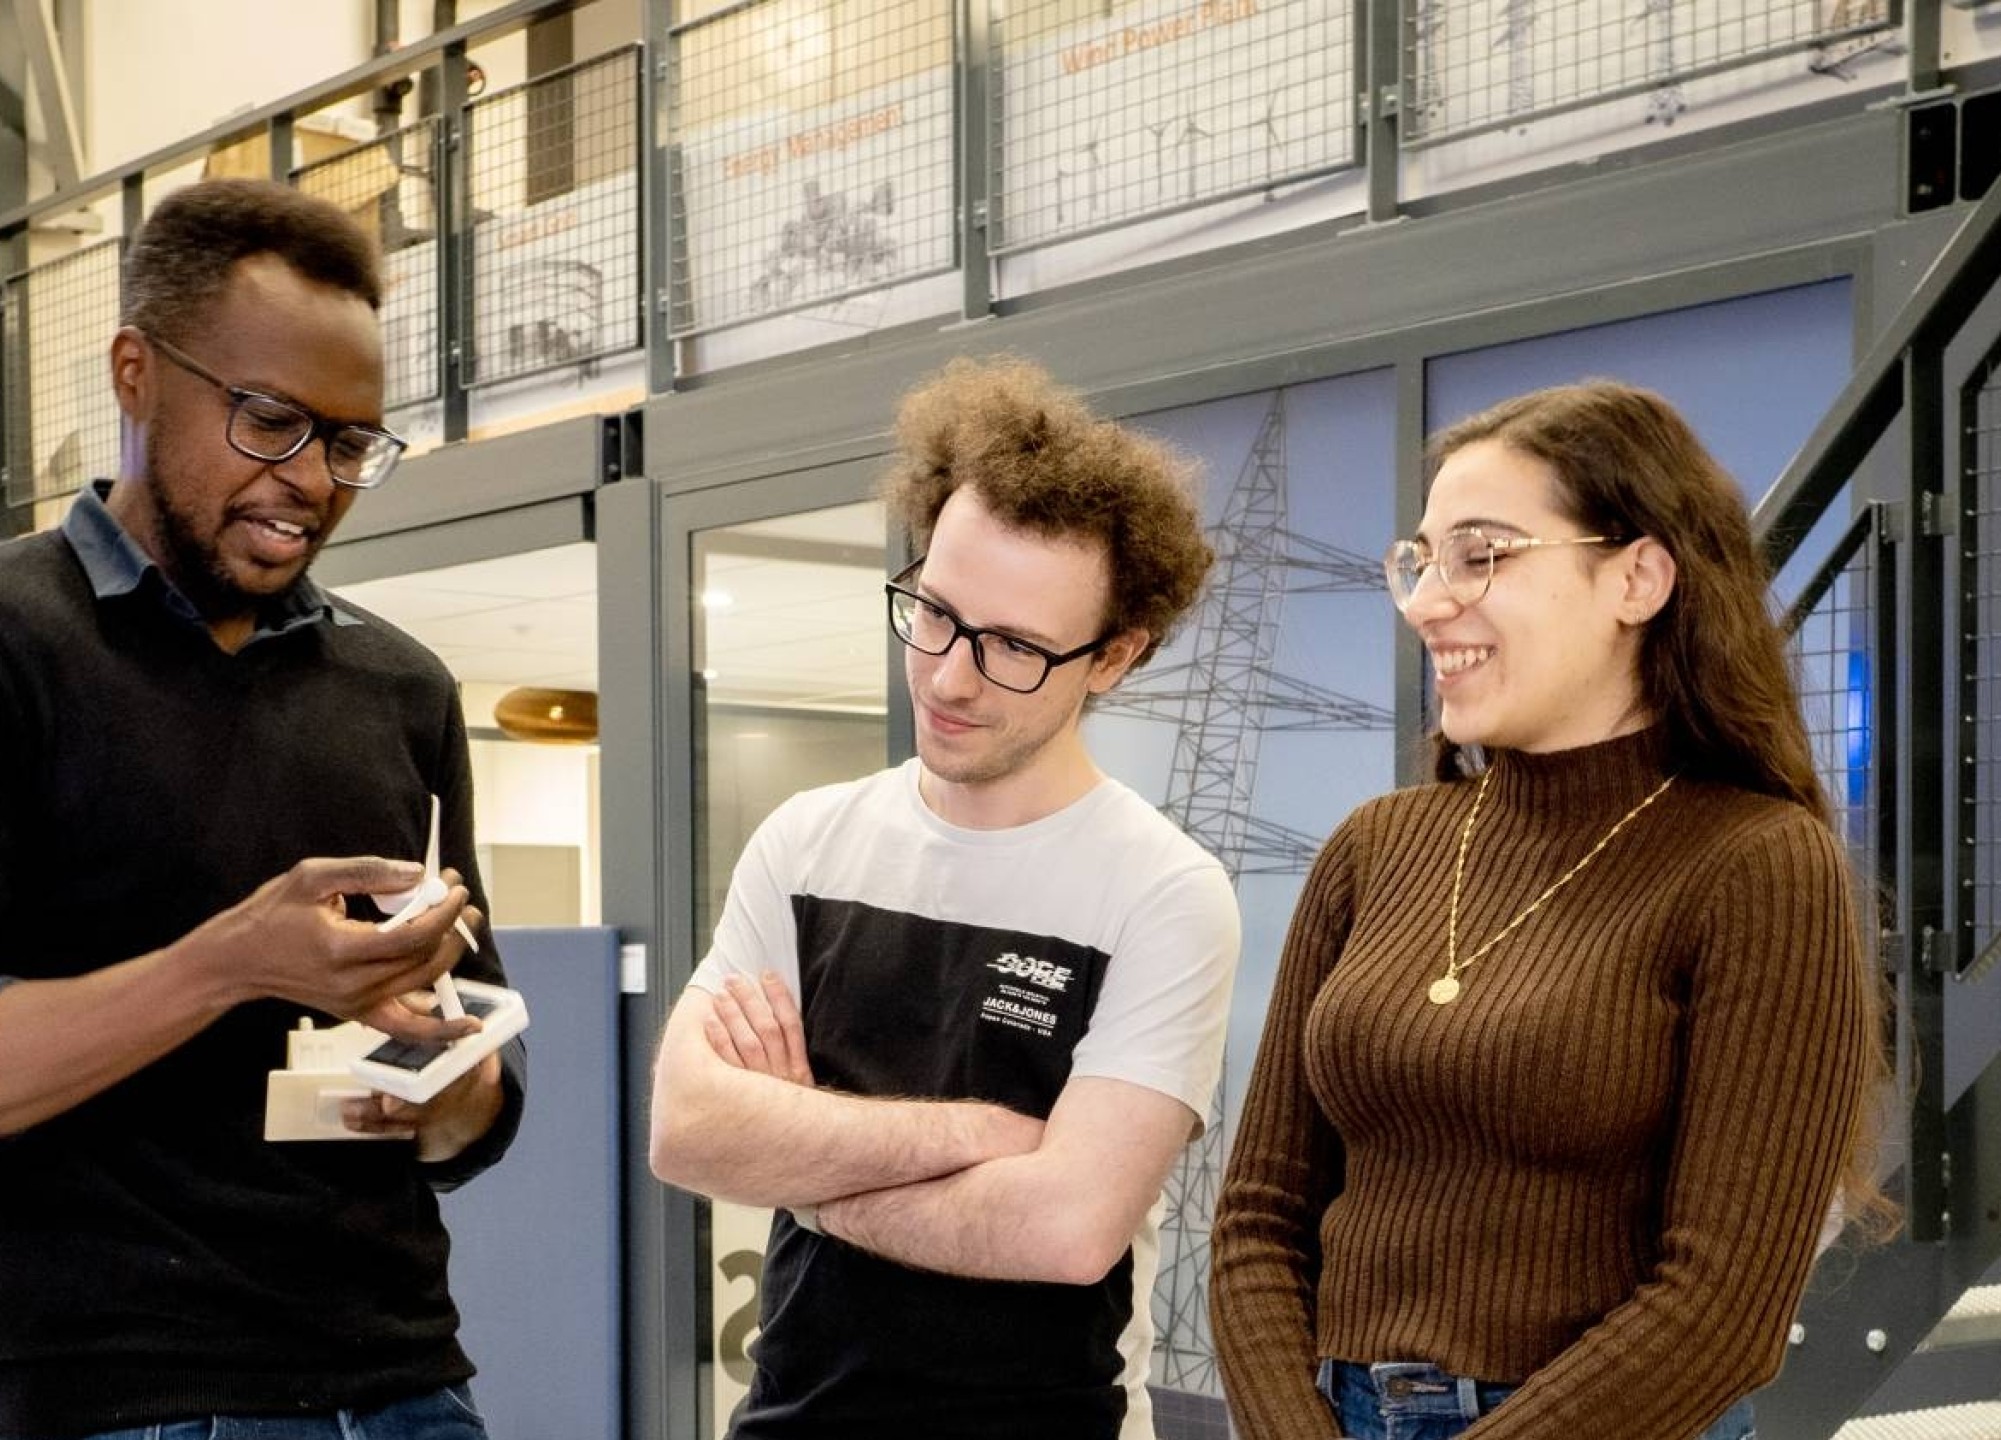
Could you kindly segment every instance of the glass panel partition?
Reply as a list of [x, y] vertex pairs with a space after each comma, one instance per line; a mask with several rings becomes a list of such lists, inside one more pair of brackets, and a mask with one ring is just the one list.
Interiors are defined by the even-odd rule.
[[[884, 765], [887, 748], [887, 645], [882, 594], [885, 522], [880, 504], [867, 502], [696, 532], [693, 537], [695, 804], [695, 954], [705, 953], [738, 857], [759, 821], [796, 791], [871, 773]], [[710, 1205], [707, 1279], [710, 1332], [701, 1357], [701, 1391], [711, 1407], [709, 1435], [720, 1435], [749, 1382], [769, 1211], [720, 1202]]]

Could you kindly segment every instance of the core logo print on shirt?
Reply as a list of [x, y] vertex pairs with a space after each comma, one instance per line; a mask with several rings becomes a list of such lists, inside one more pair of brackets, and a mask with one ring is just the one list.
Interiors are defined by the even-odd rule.
[[1019, 978], [1027, 984], [999, 983], [981, 1001], [981, 1020], [1046, 1037], [1052, 1036], [1061, 1019], [1052, 1007], [1052, 996], [1066, 992], [1073, 973], [1070, 968], [1008, 950], [986, 965], [1000, 975]]
[[987, 967], [1003, 975], [1019, 977], [1046, 991], [1061, 992], [1067, 990], [1073, 972], [1069, 967], [1008, 951], [989, 963]]

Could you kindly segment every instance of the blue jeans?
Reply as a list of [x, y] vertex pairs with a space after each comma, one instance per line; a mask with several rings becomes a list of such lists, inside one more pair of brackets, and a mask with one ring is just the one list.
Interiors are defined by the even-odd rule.
[[216, 1416], [101, 1432], [88, 1440], [487, 1440], [487, 1431], [466, 1386], [461, 1384], [371, 1410], [326, 1412], [302, 1416]]
[[[1515, 1385], [1483, 1382], [1456, 1376], [1424, 1362], [1385, 1362], [1370, 1366], [1324, 1359], [1317, 1384], [1332, 1405], [1344, 1434], [1354, 1440], [1451, 1440], [1514, 1393]], [[1695, 1440], [1755, 1440], [1751, 1401], [1741, 1400]]]

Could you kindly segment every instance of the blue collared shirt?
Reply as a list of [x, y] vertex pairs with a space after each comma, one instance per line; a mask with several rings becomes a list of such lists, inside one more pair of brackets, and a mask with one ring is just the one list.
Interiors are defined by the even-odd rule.
[[[80, 493], [62, 523], [62, 533], [79, 558], [95, 596], [101, 600], [132, 593], [140, 588], [150, 571], [158, 577], [160, 599], [169, 613], [206, 630], [208, 621], [119, 523], [104, 504], [113, 482], [98, 479]], [[303, 573], [290, 589], [259, 604], [256, 625], [245, 646], [313, 624], [355, 625], [364, 623], [360, 617], [342, 608]]]

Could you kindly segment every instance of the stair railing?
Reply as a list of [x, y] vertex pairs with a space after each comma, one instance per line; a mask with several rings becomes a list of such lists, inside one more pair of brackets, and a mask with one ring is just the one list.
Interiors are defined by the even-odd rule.
[[2001, 768], [1990, 778], [1980, 760], [1983, 729], [2001, 730], [2001, 689], [1984, 696], [1979, 671], [1983, 654], [1980, 609], [1983, 519], [1981, 446], [2001, 447], [1974, 422], [2001, 369], [2001, 184], [1967, 214], [1900, 311], [1857, 364], [1852, 380], [1755, 511], [1754, 519], [1775, 574], [1832, 507], [1846, 500], [1856, 518], [1802, 591], [1788, 618], [1797, 629], [1862, 565], [1870, 576], [1868, 603], [1846, 624], [1856, 662], [1852, 696], [1867, 752], [1869, 822], [1847, 836], [1882, 898], [1881, 955], [1893, 987], [1903, 1143], [1900, 1170], [1889, 1182], [1905, 1207], [1906, 1231], [1893, 1243], [1862, 1251], [1837, 1249], [1824, 1259], [1802, 1306], [1784, 1373], [1759, 1399], [1759, 1432], [1769, 1440], [1822, 1440], [1849, 1419], [1962, 1293], [2001, 1258], [2001, 1056], [1955, 1099], [1947, 1098], [1945, 1033], [1948, 992], [1977, 978], [1981, 953], [1998, 949], [1976, 935], [1976, 862], [2001, 842], [1977, 817], [2000, 811]]

